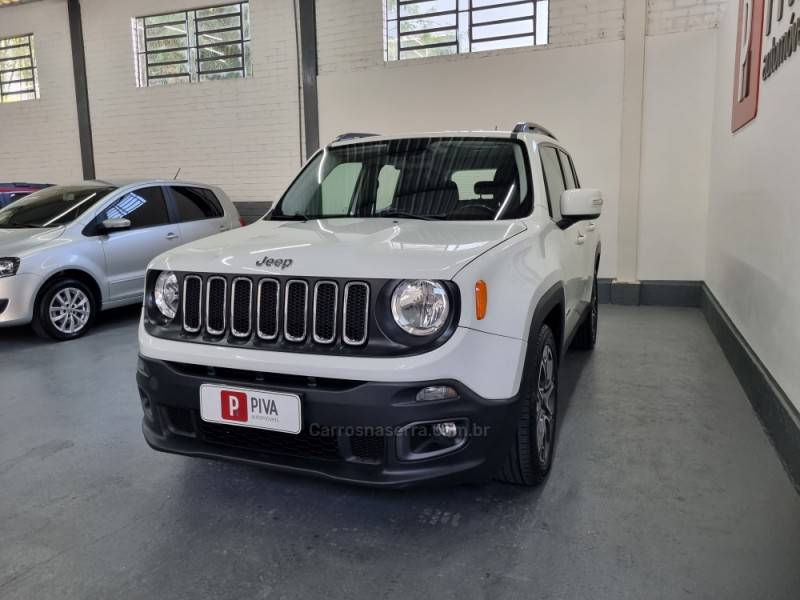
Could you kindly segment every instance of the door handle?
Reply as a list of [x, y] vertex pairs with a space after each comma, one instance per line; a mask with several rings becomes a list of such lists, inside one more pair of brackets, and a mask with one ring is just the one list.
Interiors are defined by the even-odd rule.
[[166, 234], [166, 239], [169, 240], [173, 240], [178, 238], [179, 237], [178, 234], [177, 234], [173, 232], [170, 232]]
[[585, 243], [586, 237], [586, 236], [582, 234], [578, 234], [576, 240], [576, 244], [578, 245], [582, 245]]
[[585, 229], [586, 231], [591, 232], [595, 230], [596, 228], [596, 224], [592, 222], [591, 222], [587, 224], [586, 223]]
[[219, 230], [222, 231], [226, 231], [228, 230], [228, 226], [224, 224], [223, 224], [219, 226]]

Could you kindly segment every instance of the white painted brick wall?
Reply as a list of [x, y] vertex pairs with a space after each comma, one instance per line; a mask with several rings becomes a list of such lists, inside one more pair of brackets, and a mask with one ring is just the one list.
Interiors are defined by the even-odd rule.
[[66, 2], [59, 0], [46, 0], [29, 4], [0, 8], [0, 38], [33, 32], [41, 95], [39, 100], [0, 104], [0, 181], [27, 181], [57, 183], [68, 183], [82, 179], [71, 55]]
[[712, 29], [718, 26], [722, 12], [729, 3], [729, 0], [648, 0], [647, 35], [654, 35]]
[[[320, 74], [341, 71], [348, 71], [383, 66], [383, 0], [317, 0], [317, 32]], [[623, 39], [623, 16], [624, 0], [550, 0], [550, 42], [547, 47], [574, 46]], [[493, 51], [450, 57], [438, 57], [430, 59], [417, 59], [411, 62], [420, 65], [420, 61], [465, 60], [498, 54]], [[532, 52], [540, 48], [523, 48], [499, 52]], [[393, 66], [398, 63], [391, 63], [387, 66]]]
[[[383, 0], [317, 0], [317, 13], [319, 68], [321, 74], [351, 71], [383, 66]], [[403, 64], [448, 60], [464, 60], [511, 52], [534, 52], [546, 48], [576, 46], [624, 39], [624, 0], [550, 0], [550, 34], [547, 46], [405, 61], [398, 63]], [[716, 28], [722, 8], [729, 0], [648, 0], [648, 35]], [[390, 67], [398, 66], [397, 61], [384, 65]]]
[[296, 46], [292, 0], [251, 0], [252, 78], [141, 88], [135, 87], [131, 27], [131, 18], [208, 5], [200, 0], [137, 0], [125, 2], [109, 2], [102, 0], [82, 0], [84, 29], [97, 177], [172, 177], [181, 167], [181, 178], [220, 184], [234, 201], [271, 201], [277, 199], [295, 173], [300, 163]]

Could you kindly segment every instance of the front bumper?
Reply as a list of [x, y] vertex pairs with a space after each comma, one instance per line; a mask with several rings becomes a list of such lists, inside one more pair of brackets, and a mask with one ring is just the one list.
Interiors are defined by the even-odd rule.
[[[451, 483], [486, 480], [496, 473], [507, 454], [519, 416], [519, 401], [517, 395], [502, 401], [484, 399], [459, 382], [450, 380], [384, 383], [313, 378], [209, 367], [161, 361], [140, 357], [137, 380], [145, 411], [143, 433], [149, 445], [157, 450], [191, 456], [237, 461], [349, 482], [385, 487], [401, 487], [433, 480]], [[301, 397], [303, 421], [302, 432], [296, 435], [207, 423], [201, 420], [199, 410], [200, 386], [205, 383], [297, 394]], [[454, 420], [466, 424], [467, 437], [463, 445], [449, 453], [420, 460], [403, 460], [401, 428], [412, 423], [443, 421]], [[415, 401], [417, 390], [436, 384], [453, 386], [461, 396], [457, 399], [422, 402]]]
[[0, 327], [26, 324], [32, 321], [36, 295], [42, 280], [37, 274], [23, 273], [8, 277], [0, 278], [0, 316]]

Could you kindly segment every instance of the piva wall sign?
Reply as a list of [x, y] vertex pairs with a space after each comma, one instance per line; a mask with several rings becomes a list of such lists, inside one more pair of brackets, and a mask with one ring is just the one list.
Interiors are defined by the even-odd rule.
[[[785, 62], [791, 56], [800, 49], [800, 22], [797, 18], [795, 7], [800, 7], [800, 0], [740, 0], [738, 22], [732, 117], [732, 132], [736, 131], [756, 118], [758, 110], [760, 82], [769, 79]], [[771, 47], [762, 55], [762, 40], [771, 38]]]

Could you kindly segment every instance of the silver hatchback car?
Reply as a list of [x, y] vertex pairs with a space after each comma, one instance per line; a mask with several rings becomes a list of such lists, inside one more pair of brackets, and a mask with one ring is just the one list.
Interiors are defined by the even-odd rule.
[[100, 310], [142, 302], [146, 265], [156, 256], [179, 245], [238, 227], [242, 224], [235, 206], [220, 188], [208, 185], [174, 180], [142, 180], [134, 182], [91, 181], [75, 185], [50, 187], [34, 193], [0, 210], [0, 327], [31, 323], [39, 335], [58, 340], [74, 339], [85, 333]]

